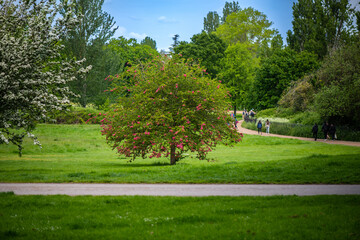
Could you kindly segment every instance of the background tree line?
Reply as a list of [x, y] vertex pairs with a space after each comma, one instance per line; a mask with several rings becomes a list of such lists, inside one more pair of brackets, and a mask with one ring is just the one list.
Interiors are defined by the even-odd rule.
[[[336, 119], [343, 123], [357, 124], [359, 100], [357, 93], [359, 88], [358, 79], [358, 54], [360, 13], [354, 10], [348, 0], [300, 0], [293, 4], [293, 27], [287, 34], [287, 45], [264, 13], [250, 7], [242, 9], [238, 2], [226, 2], [221, 16], [216, 11], [209, 12], [204, 18], [204, 27], [202, 32], [194, 35], [189, 42], [180, 41], [178, 33], [173, 37], [174, 43], [170, 51], [176, 54], [181, 54], [186, 58], [191, 58], [202, 63], [211, 78], [217, 78], [228, 87], [235, 110], [241, 108], [261, 110], [271, 108], [277, 108], [279, 112], [294, 114], [301, 112], [308, 112], [307, 118], [311, 115], [313, 119]], [[156, 49], [156, 41], [147, 36], [139, 43], [134, 39], [127, 39], [122, 36], [113, 38], [117, 27], [113, 17], [101, 9], [105, 0], [61, 0], [60, 14], [66, 16], [71, 12], [77, 19], [76, 26], [61, 37], [61, 42], [64, 46], [61, 51], [61, 57], [69, 59], [78, 60], [87, 59], [81, 63], [83, 68], [92, 66], [90, 71], [66, 84], [75, 95], [70, 97], [71, 101], [82, 105], [93, 104], [100, 106], [112, 100], [107, 91], [110, 82], [105, 80], [107, 76], [121, 73], [127, 64], [150, 60], [151, 56], [156, 56], [160, 54]], [[338, 96], [342, 97], [343, 101], [333, 103]], [[326, 110], [330, 105], [332, 110]]]
[[283, 44], [283, 39], [276, 29], [271, 28], [272, 24], [268, 19], [266, 15], [250, 7], [242, 9], [236, 1], [225, 3], [222, 17], [216, 12], [209, 12], [204, 19], [204, 28], [202, 33], [194, 35], [189, 43], [183, 42], [173, 49], [175, 53], [180, 53], [189, 58], [198, 59], [208, 70], [209, 74], [222, 80], [230, 89], [235, 112], [237, 107], [249, 109], [253, 108], [257, 110], [276, 108], [277, 114], [289, 116], [297, 116], [297, 121], [305, 123], [311, 123], [329, 120], [338, 124], [346, 124], [359, 127], [359, 109], [360, 104], [359, 91], [359, 32], [360, 13], [353, 8], [348, 0], [300, 0], [293, 4], [293, 16], [292, 29], [287, 32], [287, 45]]

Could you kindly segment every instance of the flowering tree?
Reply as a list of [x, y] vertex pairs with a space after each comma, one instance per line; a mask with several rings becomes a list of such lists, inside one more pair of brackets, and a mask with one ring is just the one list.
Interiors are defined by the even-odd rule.
[[[206, 71], [196, 64], [188, 62], [176, 55], [171, 57], [158, 57], [150, 62], [131, 66], [120, 76], [112, 78], [114, 88], [110, 90], [120, 96], [116, 108], [103, 119], [102, 132], [106, 137], [108, 143], [121, 154], [134, 159], [139, 156], [153, 158], [153, 157], [170, 156], [170, 163], [174, 164], [182, 158], [182, 154], [187, 151], [196, 152], [199, 159], [205, 159], [207, 153], [213, 149], [220, 142], [227, 144], [232, 144], [241, 140], [241, 135], [237, 132], [229, 115], [225, 112], [229, 105], [228, 101], [229, 96], [222, 84], [208, 77]], [[129, 93], [127, 97], [124, 91]]]
[[31, 132], [38, 121], [45, 119], [47, 112], [55, 109], [60, 110], [64, 104], [68, 103], [69, 89], [64, 85], [69, 81], [74, 80], [76, 75], [85, 73], [89, 70], [80, 68], [81, 61], [65, 60], [59, 53], [62, 48], [61, 39], [73, 27], [76, 20], [70, 10], [65, 17], [55, 19], [60, 8], [56, 3], [56, 0], [20, 0], [16, 1], [6, 0], [0, 0], [0, 117], [0, 143], [12, 143], [18, 146], [21, 157], [23, 137], [27, 135], [34, 139], [34, 144], [40, 144]]

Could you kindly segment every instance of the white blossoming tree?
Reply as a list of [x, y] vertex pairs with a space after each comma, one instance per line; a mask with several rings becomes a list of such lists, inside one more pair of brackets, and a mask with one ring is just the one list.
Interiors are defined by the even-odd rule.
[[[81, 69], [81, 61], [77, 61], [61, 56], [60, 51], [63, 47], [61, 40], [75, 25], [76, 19], [70, 10], [64, 18], [59, 18], [59, 9], [64, 6], [59, 6], [55, 0], [0, 0], [0, 143], [12, 143], [18, 146], [20, 157], [21, 155], [23, 138], [27, 135], [33, 139], [35, 144], [41, 145], [32, 132], [38, 122], [47, 118], [47, 113], [55, 109], [60, 110], [68, 102], [68, 96], [72, 94], [66, 86], [67, 82], [74, 80], [77, 75], [82, 75], [90, 69]], [[67, 8], [74, 7], [69, 1]]]

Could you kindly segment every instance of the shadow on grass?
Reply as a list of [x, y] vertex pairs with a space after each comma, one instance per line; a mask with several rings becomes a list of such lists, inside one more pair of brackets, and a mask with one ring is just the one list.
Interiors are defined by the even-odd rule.
[[124, 162], [120, 163], [111, 163], [101, 164], [101, 166], [106, 167], [112, 166], [115, 167], [135, 167], [133, 168], [140, 167], [151, 167], [168, 166], [173, 166], [170, 163], [166, 162], [153, 162], [148, 164], [140, 163], [129, 162], [123, 163]]

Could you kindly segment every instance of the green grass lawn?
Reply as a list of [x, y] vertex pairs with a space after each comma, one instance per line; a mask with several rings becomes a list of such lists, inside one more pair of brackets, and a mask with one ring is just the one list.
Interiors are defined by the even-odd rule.
[[0, 239], [197, 239], [302, 239], [360, 239], [360, 196], [309, 196], [305, 197], [289, 196], [255, 197], [148, 197], [132, 196], [112, 197], [98, 196], [94, 197], [88, 196], [18, 196], [8, 193], [0, 193]]
[[162, 158], [156, 159], [137, 159], [133, 162], [129, 163], [126, 158], [118, 156], [106, 143], [98, 125], [39, 125], [36, 133], [43, 146], [42, 150], [32, 144], [31, 140], [25, 140], [23, 156], [19, 158], [16, 146], [1, 144], [0, 149], [0, 182], [100, 182], [131, 183], [251, 183], [360, 183], [360, 148], [356, 147], [337, 145], [330, 145], [325, 143], [246, 135], [241, 143], [232, 148], [221, 146], [209, 154], [209, 161], [201, 161], [195, 158], [195, 153], [191, 153], [184, 159], [174, 166], [169, 165], [169, 159]]

